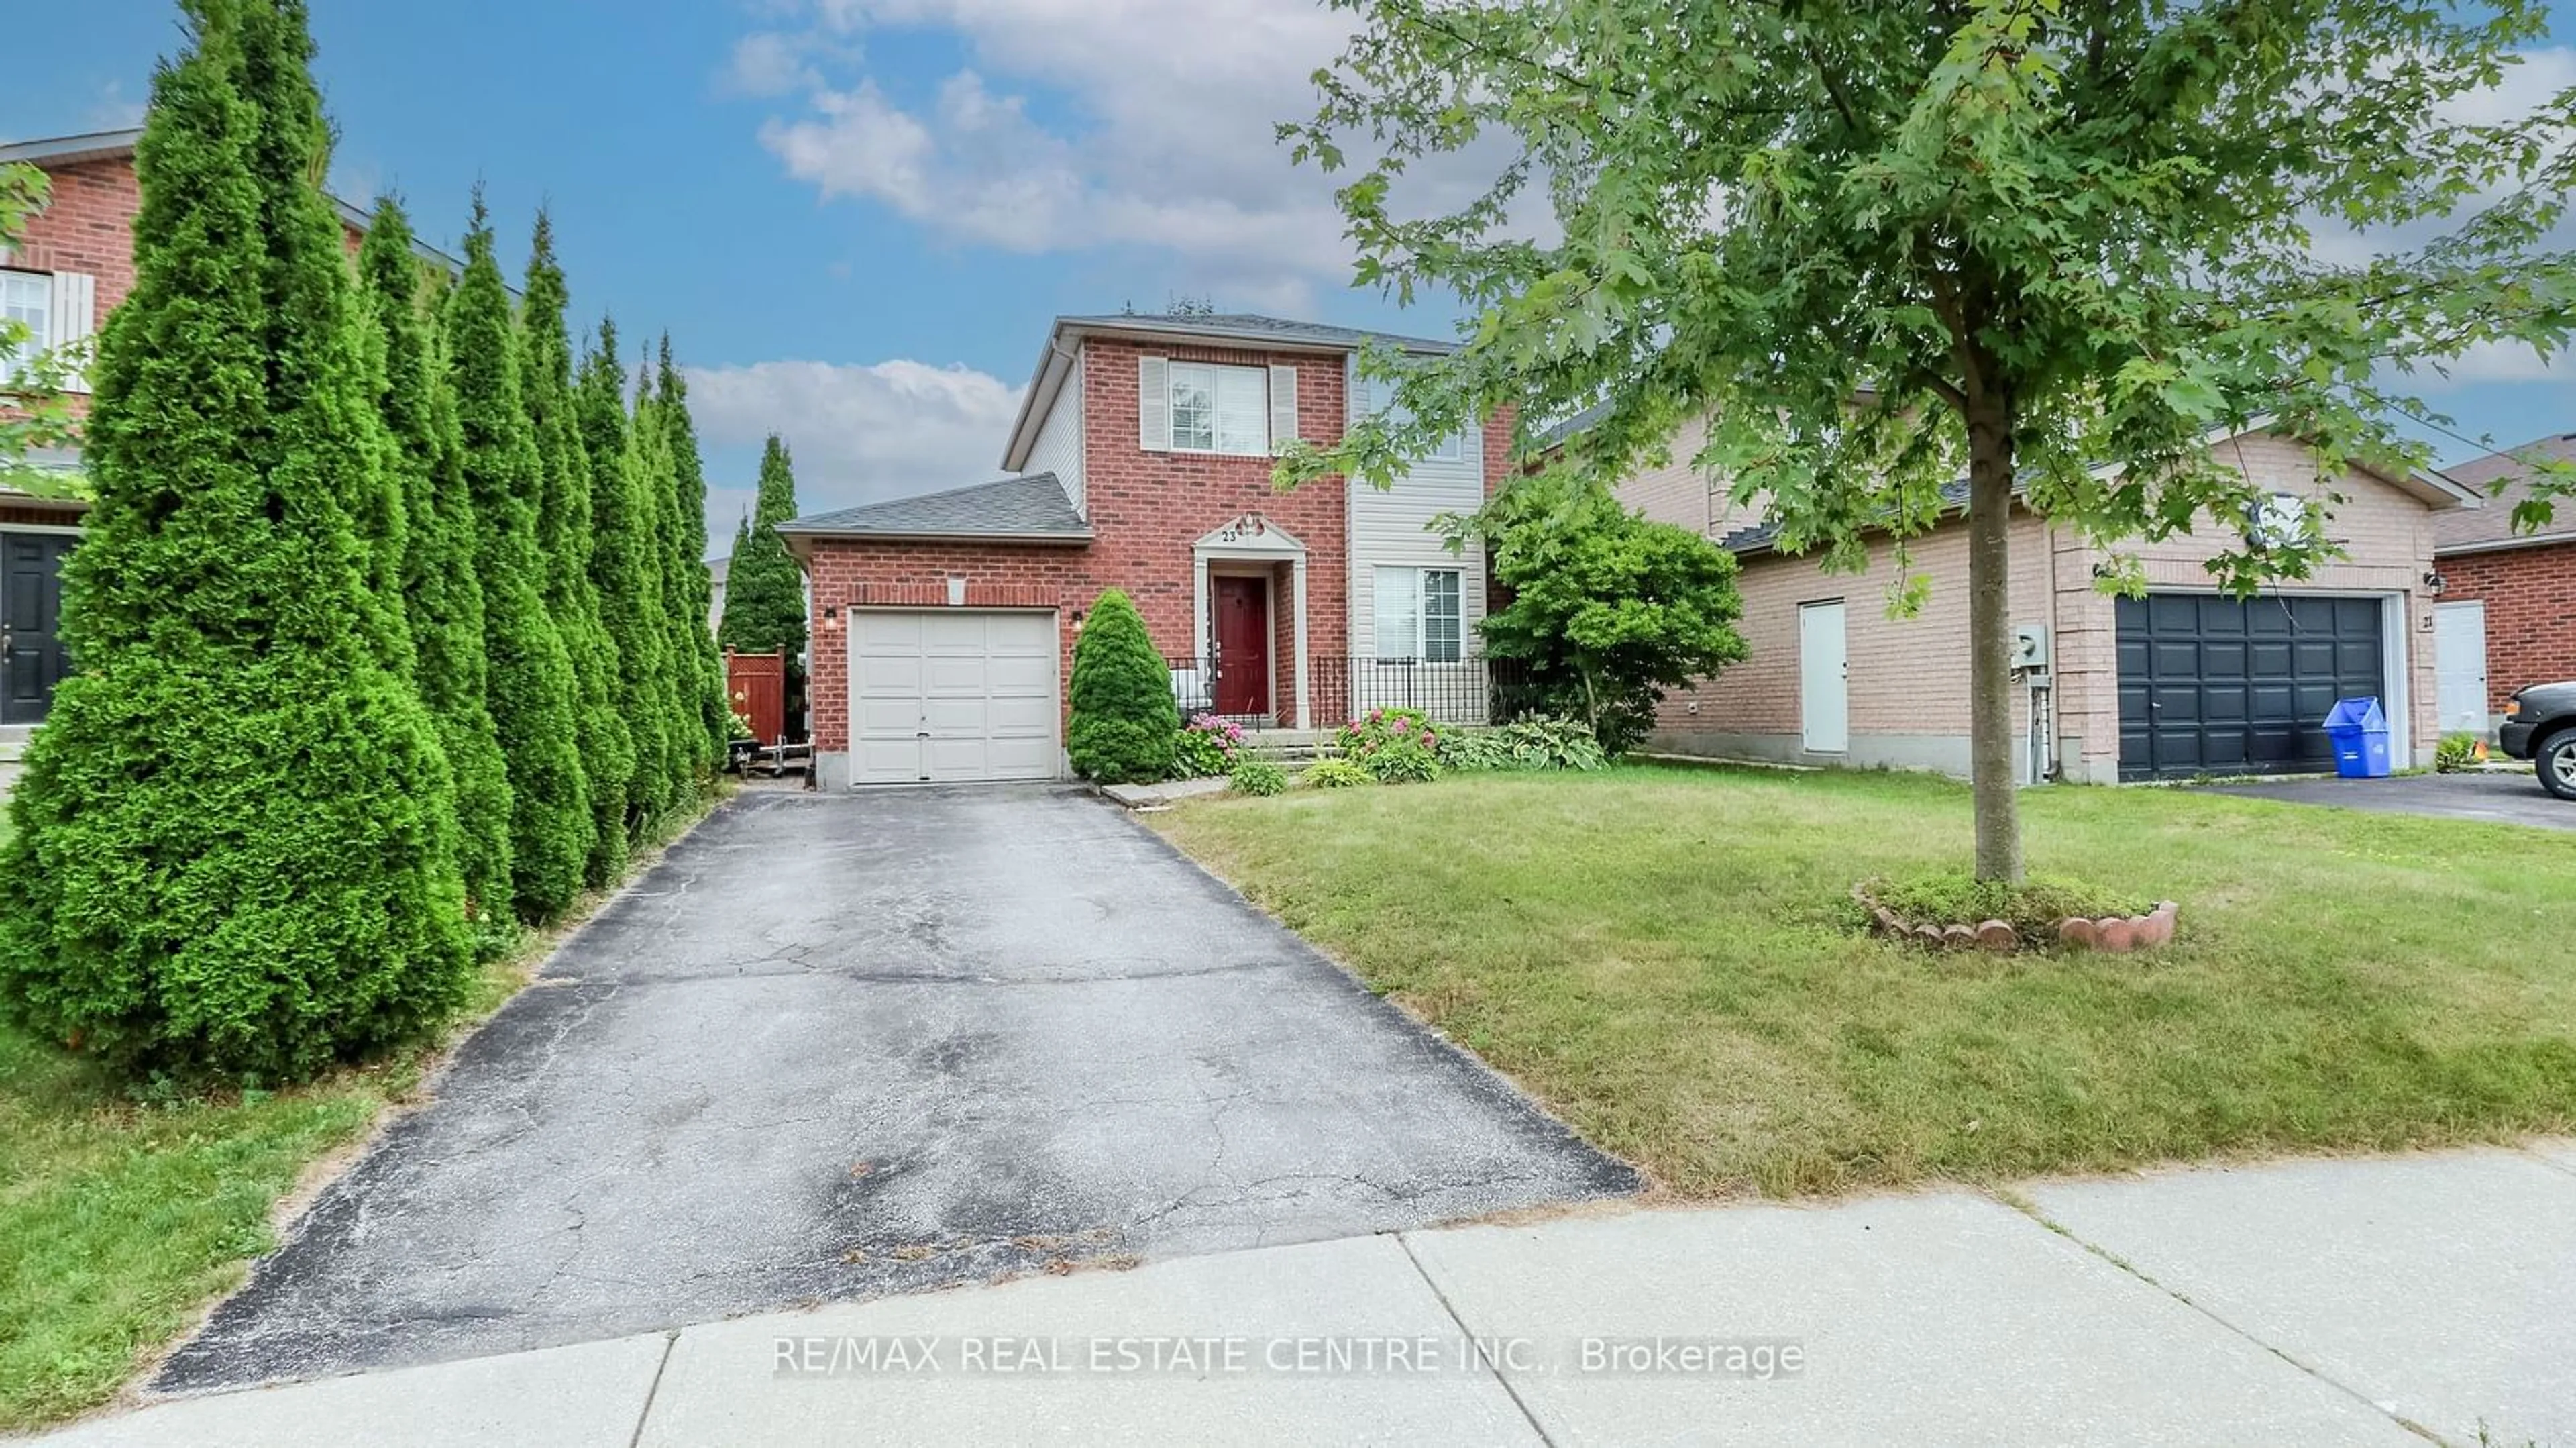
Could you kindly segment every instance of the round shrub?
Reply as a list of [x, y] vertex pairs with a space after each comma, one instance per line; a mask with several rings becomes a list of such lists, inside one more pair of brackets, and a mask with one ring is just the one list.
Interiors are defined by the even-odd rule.
[[1376, 779], [1367, 770], [1347, 759], [1332, 758], [1319, 761], [1307, 769], [1304, 776], [1304, 782], [1313, 787], [1329, 789], [1373, 785]]
[[1281, 794], [1290, 786], [1286, 770], [1276, 762], [1257, 758], [1246, 758], [1236, 764], [1231, 777], [1231, 790], [1248, 796], [1265, 797]]
[[1382, 747], [1398, 741], [1409, 741], [1436, 752], [1445, 735], [1422, 711], [1405, 708], [1379, 708], [1337, 730], [1337, 741], [1345, 756], [1363, 761]]
[[1536, 716], [1503, 726], [1495, 735], [1513, 760], [1507, 767], [1534, 770], [1592, 770], [1607, 767], [1608, 755], [1592, 729], [1580, 719]]
[[1387, 740], [1359, 758], [1360, 767], [1379, 782], [1390, 784], [1427, 782], [1438, 778], [1441, 772], [1440, 762], [1433, 746], [1422, 742], [1416, 737], [1398, 737]]
[[1211, 778], [1230, 774], [1245, 736], [1240, 725], [1210, 714], [1203, 713], [1194, 717], [1176, 736], [1173, 779]]
[[1441, 736], [1438, 752], [1439, 761], [1446, 770], [1464, 773], [1506, 771], [1521, 767], [1510, 744], [1499, 730], [1460, 730]]
[[1079, 776], [1101, 783], [1153, 783], [1171, 777], [1180, 722], [1166, 665], [1153, 646], [1140, 614], [1125, 593], [1112, 589], [1099, 596], [1077, 643], [1072, 670], [1068, 754]]

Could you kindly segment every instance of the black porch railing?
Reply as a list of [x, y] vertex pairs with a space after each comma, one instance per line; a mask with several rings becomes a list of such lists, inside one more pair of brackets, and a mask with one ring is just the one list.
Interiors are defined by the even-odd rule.
[[[1309, 657], [1310, 720], [1315, 728], [1332, 729], [1380, 708], [1414, 709], [1443, 724], [1486, 725], [1503, 723], [1534, 711], [1535, 701], [1525, 667], [1517, 661], [1473, 657], [1449, 661], [1328, 655]], [[1174, 696], [1184, 718], [1207, 712], [1247, 723], [1293, 721], [1298, 713], [1293, 665], [1284, 659], [1260, 680], [1235, 689], [1227, 687], [1223, 659], [1167, 655]]]
[[1528, 713], [1534, 706], [1525, 668], [1516, 660], [1470, 657], [1452, 661], [1326, 655], [1311, 662], [1315, 698], [1314, 717], [1319, 726], [1330, 727], [1357, 719], [1380, 707], [1418, 710], [1439, 724], [1496, 725]]

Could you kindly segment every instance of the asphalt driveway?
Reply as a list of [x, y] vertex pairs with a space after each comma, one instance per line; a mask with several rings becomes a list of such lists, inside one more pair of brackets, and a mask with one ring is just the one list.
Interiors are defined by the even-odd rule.
[[2332, 805], [2363, 810], [2525, 825], [2576, 831], [2576, 804], [2549, 796], [2527, 766], [2508, 772], [2475, 771], [2449, 775], [2429, 774], [2366, 780], [2319, 778], [2209, 786], [2213, 792], [2302, 803]]
[[564, 947], [538, 980], [465, 1044], [426, 1108], [405, 1117], [318, 1199], [281, 1247], [167, 1364], [154, 1387], [176, 1391], [496, 1353], [1026, 1271], [1369, 1233], [1636, 1189], [1634, 1172], [1593, 1150], [1470, 1057], [1437, 1040], [1110, 806], [1067, 790], [1031, 788], [876, 793], [852, 798], [749, 793], [723, 809]]

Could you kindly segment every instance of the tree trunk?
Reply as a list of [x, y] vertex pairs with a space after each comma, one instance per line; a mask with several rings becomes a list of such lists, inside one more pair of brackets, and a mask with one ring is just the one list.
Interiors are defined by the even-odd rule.
[[1978, 880], [2021, 881], [2023, 874], [2012, 751], [2014, 721], [2011, 651], [2009, 531], [2014, 469], [2010, 401], [1989, 391], [1971, 392], [1965, 412], [1969, 444], [1969, 567], [1971, 674], [1971, 772], [1974, 809], [1975, 875]]

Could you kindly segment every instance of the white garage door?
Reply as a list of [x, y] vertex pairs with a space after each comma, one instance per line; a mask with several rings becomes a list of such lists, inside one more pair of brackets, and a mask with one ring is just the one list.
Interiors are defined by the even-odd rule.
[[1053, 613], [983, 613], [960, 610], [852, 611], [853, 781], [860, 784], [1053, 779], [1059, 771], [1057, 626]]

